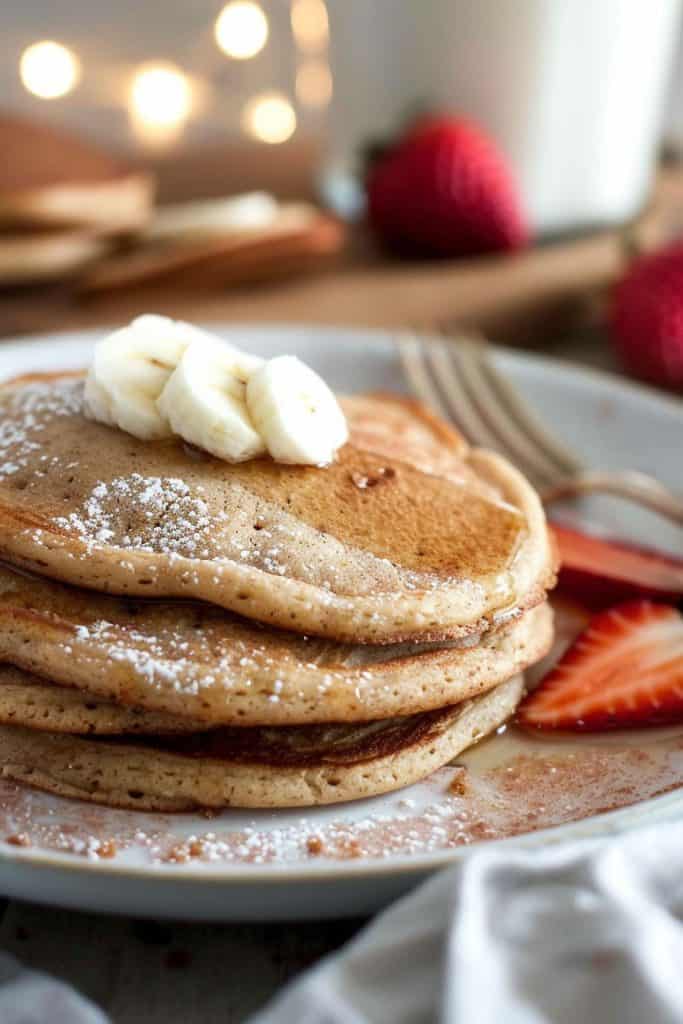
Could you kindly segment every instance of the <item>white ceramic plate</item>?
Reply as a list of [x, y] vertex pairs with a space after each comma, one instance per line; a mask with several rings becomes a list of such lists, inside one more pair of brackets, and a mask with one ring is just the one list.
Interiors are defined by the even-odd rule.
[[[307, 812], [226, 812], [211, 819], [198, 815], [160, 816], [107, 810], [52, 797], [8, 784], [0, 784], [0, 889], [9, 896], [81, 908], [143, 915], [229, 920], [293, 919], [369, 913], [407, 890], [429, 872], [454, 860], [480, 841], [546, 843], [576, 835], [597, 835], [683, 815], [683, 731], [662, 730], [564, 742], [525, 739], [508, 730], [461, 758], [466, 768], [449, 767], [412, 789], [373, 800]], [[678, 402], [598, 373], [519, 353], [498, 351], [495, 361], [558, 434], [597, 466], [642, 468], [679, 487], [683, 410]], [[243, 347], [265, 355], [293, 351], [312, 364], [338, 391], [405, 390], [390, 336], [380, 332], [290, 327], [232, 327], [220, 332]], [[0, 379], [31, 370], [85, 366], [96, 334], [80, 334], [3, 344], [0, 348]], [[565, 512], [629, 536], [680, 552], [680, 534], [649, 515], [602, 499]], [[22, 835], [30, 838], [30, 846], [14, 845]]]

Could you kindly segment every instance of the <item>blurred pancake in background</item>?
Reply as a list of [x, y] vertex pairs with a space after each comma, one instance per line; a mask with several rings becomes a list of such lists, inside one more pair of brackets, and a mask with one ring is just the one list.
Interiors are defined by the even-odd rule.
[[81, 228], [108, 235], [136, 232], [148, 222], [154, 199], [154, 182], [151, 175], [136, 169], [84, 140], [40, 122], [0, 112], [0, 136], [3, 140], [3, 158], [0, 164], [0, 231], [5, 234], [60, 228]]
[[153, 177], [108, 154], [90, 143], [46, 124], [6, 113], [0, 113], [0, 137], [3, 141], [0, 169], [0, 286], [16, 286], [73, 277], [110, 250], [116, 239], [136, 234], [148, 222], [153, 206], [155, 186]]
[[[232, 219], [241, 202], [258, 193], [215, 200], [200, 200], [159, 208], [135, 246], [112, 254], [89, 269], [80, 283], [81, 292], [96, 293], [141, 287], [171, 284], [175, 287], [210, 288], [259, 282], [322, 269], [343, 247], [347, 233], [340, 222], [307, 203], [279, 203], [270, 195], [261, 192], [263, 203], [258, 223], [241, 223], [239, 215]], [[271, 213], [267, 213], [266, 203], [272, 204]]]
[[154, 209], [155, 177], [83, 140], [40, 122], [0, 112], [0, 136], [3, 140], [3, 160], [0, 164], [0, 287], [76, 278], [81, 293], [93, 294], [115, 290], [171, 284], [175, 287], [204, 289], [269, 280], [321, 269], [342, 248], [347, 234], [340, 222], [305, 202], [281, 202], [266, 191], [203, 200], [199, 198]]

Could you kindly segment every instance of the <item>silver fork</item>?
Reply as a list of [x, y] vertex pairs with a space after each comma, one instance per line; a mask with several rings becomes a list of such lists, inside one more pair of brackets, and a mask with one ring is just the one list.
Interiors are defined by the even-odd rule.
[[396, 340], [406, 378], [418, 397], [446, 420], [452, 420], [471, 444], [489, 448], [505, 456], [522, 471], [539, 492], [544, 503], [548, 504], [562, 498], [593, 493], [609, 494], [636, 502], [683, 527], [683, 500], [651, 476], [638, 471], [624, 470], [610, 472], [588, 469], [572, 451], [554, 438], [510, 382], [497, 371], [488, 355], [486, 342], [472, 338], [446, 339], [405, 334]]

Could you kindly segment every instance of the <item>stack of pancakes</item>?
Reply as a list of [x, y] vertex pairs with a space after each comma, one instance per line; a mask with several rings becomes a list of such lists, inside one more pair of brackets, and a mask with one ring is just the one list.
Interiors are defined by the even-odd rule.
[[0, 136], [4, 142], [0, 167], [0, 286], [51, 280], [73, 274], [108, 252], [114, 239], [135, 234], [148, 223], [153, 207], [154, 183], [150, 176], [111, 156], [90, 143], [49, 125], [0, 111]]
[[415, 403], [386, 395], [343, 399], [352, 438], [328, 469], [282, 465], [265, 458], [231, 466], [177, 442], [144, 442], [84, 417], [82, 376], [74, 375], [23, 377], [0, 390], [0, 620], [0, 764], [3, 776], [60, 794], [135, 809], [305, 806], [372, 796], [417, 781], [507, 720], [522, 696], [522, 671], [545, 654], [552, 640], [552, 617], [545, 596], [554, 579], [554, 559], [541, 506], [529, 484], [499, 456], [469, 449], [460, 436]]

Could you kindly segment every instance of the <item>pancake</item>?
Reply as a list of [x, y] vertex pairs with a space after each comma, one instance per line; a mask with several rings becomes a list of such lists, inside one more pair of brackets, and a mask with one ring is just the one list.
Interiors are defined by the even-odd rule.
[[160, 735], [181, 732], [195, 732], [206, 728], [206, 724], [160, 712], [151, 712], [131, 707], [124, 707], [84, 694], [77, 690], [57, 686], [39, 677], [8, 665], [0, 665], [0, 724], [15, 725], [47, 732], [81, 735], [97, 735], [146, 733]]
[[50, 230], [54, 228], [80, 228], [107, 234], [127, 234], [143, 227], [149, 221], [154, 197], [154, 182], [151, 176], [99, 149], [88, 140], [79, 138], [47, 123], [0, 111], [0, 135], [3, 140], [3, 158], [0, 164], [0, 227], [4, 230]]
[[352, 438], [328, 469], [282, 465], [265, 458], [232, 466], [176, 442], [144, 442], [83, 416], [83, 380], [76, 376], [32, 375], [4, 387], [0, 393], [0, 555], [12, 563], [73, 584], [120, 594], [201, 599], [280, 628], [342, 641], [381, 643], [442, 640], [481, 632], [512, 612], [541, 602], [554, 577], [554, 559], [539, 498], [524, 478], [498, 455], [468, 449], [461, 437], [414, 403], [383, 396], [347, 402]]
[[552, 613], [546, 603], [493, 633], [441, 645], [343, 645], [273, 630], [206, 604], [123, 599], [81, 590], [0, 567], [0, 659], [37, 675], [122, 704], [192, 718], [213, 725], [297, 725], [307, 723], [361, 721], [415, 713], [458, 702], [493, 687], [544, 656], [553, 639]]
[[102, 257], [109, 247], [109, 242], [87, 230], [64, 230], [35, 235], [29, 234], [8, 235], [0, 233], [0, 287], [57, 279], [73, 274]]
[[155, 811], [187, 811], [199, 807], [306, 807], [369, 797], [412, 784], [449, 762], [467, 747], [497, 727], [513, 712], [523, 692], [523, 681], [518, 677], [498, 686], [488, 694], [454, 707], [405, 718], [358, 726], [320, 726], [280, 729], [225, 729], [198, 736], [147, 740], [125, 737], [117, 741], [49, 734], [12, 726], [0, 726], [0, 775], [59, 795], [117, 807]]

